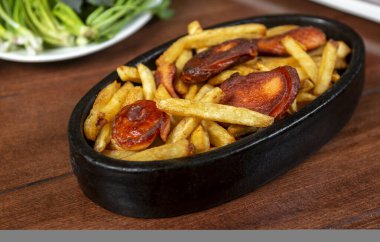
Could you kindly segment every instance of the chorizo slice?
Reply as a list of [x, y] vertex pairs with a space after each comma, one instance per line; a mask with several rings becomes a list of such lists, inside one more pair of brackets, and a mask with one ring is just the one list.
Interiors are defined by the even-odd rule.
[[310, 50], [321, 46], [326, 43], [326, 37], [325, 33], [321, 30], [315, 27], [309, 26], [304, 27], [300, 27], [289, 31], [282, 34], [266, 38], [260, 39], [258, 40], [257, 45], [259, 54], [280, 55], [280, 56], [288, 54], [285, 49], [281, 43], [281, 40], [286, 36], [290, 36], [294, 39], [301, 43], [306, 49], [306, 50]]
[[145, 100], [141, 100], [129, 105], [125, 106], [118, 114], [113, 122], [112, 129], [112, 142], [124, 150], [140, 150], [146, 148], [151, 145], [159, 133], [165, 138], [170, 129], [170, 121], [168, 115], [157, 108], [155, 101]]
[[196, 55], [185, 64], [183, 71], [180, 78], [184, 82], [189, 84], [193, 84], [203, 82], [207, 80], [211, 77], [234, 65], [235, 65], [253, 58], [257, 56], [256, 46], [256, 42], [254, 40], [240, 39], [234, 39], [222, 43], [218, 45], [211, 47], [207, 50], [200, 53]]
[[234, 106], [247, 108], [274, 117], [279, 117], [285, 112], [294, 100], [299, 90], [300, 82], [297, 72], [293, 67], [287, 66], [282, 66], [271, 71], [252, 73], [246, 76], [242, 76], [236, 73], [232, 75], [229, 79], [222, 83], [221, 88], [225, 94], [220, 103]]
[[174, 64], [168, 64], [164, 63], [166, 64], [159, 65], [155, 73], [155, 78], [157, 86], [162, 83], [169, 93], [173, 98], [178, 98], [178, 96], [173, 86], [173, 84], [176, 74], [176, 68]]

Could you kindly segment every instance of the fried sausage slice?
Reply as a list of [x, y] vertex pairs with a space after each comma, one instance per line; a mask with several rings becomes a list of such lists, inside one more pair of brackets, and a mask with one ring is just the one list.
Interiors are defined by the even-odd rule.
[[182, 73], [180, 78], [184, 82], [189, 84], [193, 84], [203, 82], [213, 76], [234, 65], [248, 60], [253, 58], [257, 56], [256, 46], [256, 42], [252, 40], [242, 39], [233, 39], [212, 47], [205, 51], [201, 52], [188, 61], [185, 65]]
[[178, 96], [173, 86], [173, 82], [176, 75], [176, 68], [174, 64], [164, 63], [166, 64], [159, 65], [155, 73], [155, 78], [157, 86], [162, 83], [172, 97], [177, 98], [178, 98]]
[[288, 54], [285, 49], [281, 43], [281, 40], [286, 36], [290, 36], [294, 39], [301, 43], [306, 49], [306, 50], [310, 50], [316, 48], [325, 44], [326, 40], [326, 36], [323, 31], [315, 27], [309, 26], [305, 27], [300, 27], [289, 31], [282, 34], [267, 38], [259, 39], [257, 43], [258, 49], [259, 54], [280, 55], [286, 55]]
[[118, 146], [125, 150], [140, 150], [148, 147], [154, 141], [159, 133], [165, 140], [170, 129], [170, 121], [168, 115], [157, 108], [155, 101], [141, 100], [126, 106], [118, 113], [113, 123], [112, 130], [112, 141]]
[[279, 117], [285, 112], [294, 100], [299, 90], [300, 82], [297, 72], [293, 67], [287, 66], [282, 66], [271, 71], [252, 73], [246, 76], [241, 76], [237, 73], [232, 75], [229, 79], [222, 83], [221, 88], [225, 94], [220, 103], [234, 106], [247, 108], [274, 117]]

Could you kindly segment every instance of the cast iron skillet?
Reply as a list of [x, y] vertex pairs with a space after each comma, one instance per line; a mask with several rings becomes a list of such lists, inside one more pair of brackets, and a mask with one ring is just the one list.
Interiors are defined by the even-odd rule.
[[[345, 41], [352, 49], [348, 68], [334, 86], [321, 96], [297, 113], [278, 122], [260, 132], [248, 136], [234, 143], [219, 149], [202, 154], [184, 158], [151, 162], [129, 162], [116, 160], [95, 152], [83, 134], [83, 124], [98, 92], [118, 77], [116, 72], [111, 73], [91, 89], [79, 102], [72, 113], [69, 123], [68, 136], [73, 170], [85, 195], [104, 208], [123, 215], [146, 218], [175, 216], [205, 209], [227, 202], [249, 192], [273, 179], [305, 159], [327, 142], [347, 123], [355, 108], [362, 90], [364, 79], [364, 47], [362, 38], [349, 27], [333, 20], [313, 16], [297, 15], [275, 15], [255, 17], [223, 23], [212, 27], [232, 25], [255, 22], [264, 24], [268, 27], [287, 24], [312, 25], [321, 28], [329, 38]], [[151, 50], [131, 61], [126, 65], [135, 65], [141, 62], [154, 69], [156, 59], [174, 40]]]

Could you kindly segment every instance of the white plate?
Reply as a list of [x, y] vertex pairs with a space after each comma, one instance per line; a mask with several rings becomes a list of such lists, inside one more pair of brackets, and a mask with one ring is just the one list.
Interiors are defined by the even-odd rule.
[[92, 43], [84, 46], [64, 47], [54, 48], [45, 50], [35, 55], [28, 54], [25, 50], [21, 50], [9, 52], [0, 52], [0, 59], [19, 62], [27, 62], [31, 63], [42, 62], [51, 62], [71, 59], [87, 55], [104, 49], [119, 42], [128, 37], [137, 31], [145, 25], [152, 17], [152, 13], [144, 13], [135, 18], [134, 20], [129, 23], [116, 35], [113, 38], [101, 43]]

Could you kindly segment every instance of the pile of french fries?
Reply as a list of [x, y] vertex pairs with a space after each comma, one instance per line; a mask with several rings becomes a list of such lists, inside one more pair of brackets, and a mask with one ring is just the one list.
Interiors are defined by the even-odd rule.
[[[178, 77], [185, 65], [195, 54], [203, 51], [210, 47], [228, 40], [239, 38], [255, 38], [278, 35], [297, 27], [293, 25], [283, 25], [267, 29], [264, 25], [255, 23], [204, 30], [197, 20], [188, 25], [188, 34], [175, 42], [158, 58], [157, 65], [163, 67], [166, 63], [175, 64], [177, 71], [177, 79], [174, 83], [177, 92], [183, 98], [174, 98], [161, 82], [157, 87], [153, 71], [141, 63], [136, 66], [121, 66], [116, 69], [120, 80], [112, 82], [99, 93], [84, 124], [84, 133], [88, 140], [94, 141], [94, 150], [112, 158], [130, 161], [150, 161], [177, 158], [206, 152], [232, 143], [246, 135], [268, 126], [274, 122], [274, 118], [248, 109], [219, 104], [224, 93], [218, 86], [235, 73], [246, 75], [255, 72], [269, 71], [280, 66], [289, 65], [296, 69], [301, 82], [301, 87], [296, 98], [287, 112], [292, 115], [301, 108], [318, 97], [339, 80], [341, 71], [347, 67], [346, 57], [352, 50], [342, 41], [328, 40], [325, 45], [317, 49], [307, 52], [301, 44], [289, 36], [282, 39], [282, 44], [288, 53], [289, 57], [272, 57], [260, 56], [226, 70], [211, 78], [206, 83], [189, 85], [180, 81]], [[112, 143], [112, 122], [122, 108], [139, 100], [154, 100], [159, 109], [169, 114], [171, 121], [171, 129], [165, 144], [159, 137], [151, 146], [144, 150], [136, 151], [124, 150]]]

